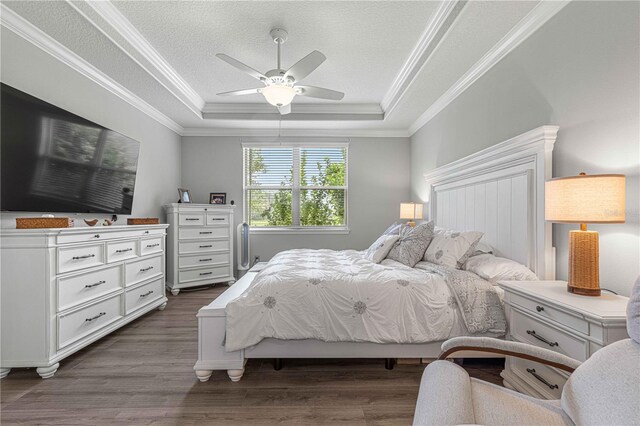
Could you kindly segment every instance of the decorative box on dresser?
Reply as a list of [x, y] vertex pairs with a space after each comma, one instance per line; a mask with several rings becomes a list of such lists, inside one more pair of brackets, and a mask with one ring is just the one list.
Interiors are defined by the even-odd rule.
[[231, 284], [235, 281], [233, 263], [233, 242], [234, 206], [228, 205], [177, 203], [164, 205], [170, 227], [168, 234], [168, 270], [167, 285], [173, 295], [177, 295], [181, 289], [191, 287], [224, 282]]
[[155, 308], [164, 309], [167, 301], [165, 294], [165, 241], [167, 225], [141, 225], [137, 226], [125, 226], [34, 229], [2, 229], [0, 233], [2, 277], [0, 285], [1, 313], [1, 340], [0, 377], [5, 377], [13, 367], [35, 367], [42, 378], [48, 378], [54, 375], [62, 359]]
[[[504, 300], [509, 328], [508, 340], [527, 343], [558, 352], [583, 362], [596, 351], [609, 344], [628, 337], [626, 330], [626, 309], [628, 298], [603, 292], [601, 297], [583, 296], [567, 293], [567, 283], [562, 281], [500, 281], [499, 285], [505, 292]], [[527, 360], [506, 357], [505, 370], [501, 373], [505, 386], [538, 398], [551, 399], [559, 399], [564, 385], [568, 378], [568, 373]]]

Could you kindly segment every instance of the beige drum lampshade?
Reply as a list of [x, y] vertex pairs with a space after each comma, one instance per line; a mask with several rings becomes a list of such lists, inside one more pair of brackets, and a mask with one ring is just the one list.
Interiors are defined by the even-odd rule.
[[583, 175], [553, 179], [545, 183], [545, 219], [548, 221], [564, 223], [623, 223], [625, 219], [625, 175], [613, 174], [604, 174], [602, 175]]
[[417, 219], [419, 220], [423, 218], [423, 204], [410, 202], [408, 203], [401, 203], [400, 208], [400, 219], [416, 220]]

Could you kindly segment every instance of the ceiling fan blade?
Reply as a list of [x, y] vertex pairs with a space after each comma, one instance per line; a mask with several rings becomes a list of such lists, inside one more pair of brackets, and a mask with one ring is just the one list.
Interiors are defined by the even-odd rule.
[[344, 96], [344, 93], [324, 88], [317, 87], [311, 86], [295, 86], [299, 95], [304, 96], [316, 98], [326, 99], [333, 100], [342, 100]]
[[262, 81], [266, 81], [267, 77], [261, 73], [254, 69], [231, 57], [227, 55], [219, 53], [220, 54], [216, 54], [217, 57], [238, 69], [257, 79]]
[[325, 55], [318, 51], [314, 51], [309, 54], [296, 63], [285, 72], [284, 78], [291, 77], [296, 81], [300, 81], [312, 72], [323, 63], [326, 59]]
[[281, 107], [278, 107], [278, 111], [279, 111], [281, 115], [286, 115], [290, 113], [291, 113], [291, 104], [286, 105]]
[[257, 88], [253, 88], [255, 89], [245, 89], [226, 92], [219, 93], [216, 95], [221, 96], [232, 96], [243, 95], [256, 94], [260, 93], [261, 89]]

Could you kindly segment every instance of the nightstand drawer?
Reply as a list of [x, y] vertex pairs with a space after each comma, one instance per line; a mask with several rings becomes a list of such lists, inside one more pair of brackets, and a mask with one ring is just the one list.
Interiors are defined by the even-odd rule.
[[589, 324], [583, 319], [561, 311], [541, 301], [526, 298], [516, 294], [509, 294], [509, 300], [510, 302], [521, 307], [525, 310], [532, 314], [533, 317], [538, 317], [547, 319], [571, 328], [584, 334], [589, 335]]
[[512, 309], [509, 321], [511, 325], [511, 335], [514, 340], [527, 343], [557, 352], [578, 360], [583, 361], [588, 358], [588, 345], [586, 340], [579, 339], [554, 327], [550, 326], [527, 314], [522, 313], [516, 309]]
[[536, 362], [518, 358], [512, 358], [510, 361], [515, 374], [519, 376], [538, 392], [548, 399], [560, 399], [563, 387], [567, 380], [567, 378], [552, 368]]

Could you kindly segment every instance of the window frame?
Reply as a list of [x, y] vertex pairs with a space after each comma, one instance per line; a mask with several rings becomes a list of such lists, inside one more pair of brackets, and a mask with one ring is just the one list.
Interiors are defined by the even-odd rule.
[[[349, 143], [342, 141], [330, 141], [326, 142], [242, 142], [243, 218], [246, 223], [249, 214], [248, 191], [253, 189], [276, 190], [290, 187], [276, 186], [248, 186], [246, 181], [247, 171], [247, 165], [245, 161], [245, 149], [258, 148], [293, 148], [292, 166], [293, 172], [291, 189], [292, 193], [292, 223], [300, 223], [300, 191], [305, 190], [322, 189], [326, 190], [337, 189], [344, 191], [344, 224], [337, 226], [304, 226], [300, 225], [261, 227], [250, 227], [250, 232], [256, 234], [346, 234], [350, 233], [349, 222], [348, 194], [349, 190]], [[340, 187], [332, 186], [323, 187], [317, 186], [300, 187], [300, 150], [306, 148], [345, 148], [345, 185]]]

